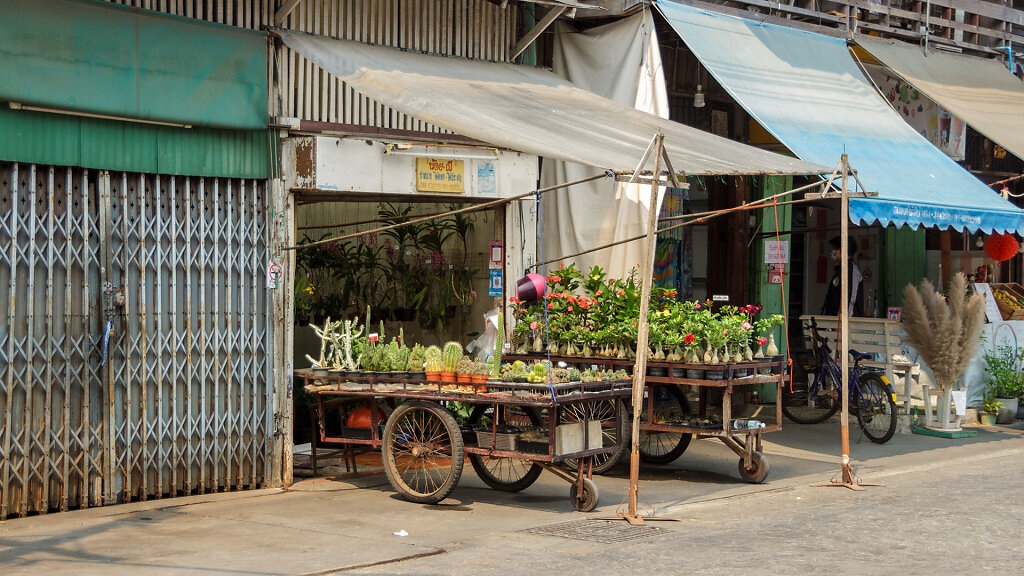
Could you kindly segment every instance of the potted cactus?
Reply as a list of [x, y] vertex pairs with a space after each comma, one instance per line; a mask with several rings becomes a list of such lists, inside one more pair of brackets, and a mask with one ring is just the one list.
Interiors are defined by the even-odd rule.
[[438, 346], [429, 346], [424, 351], [424, 367], [426, 379], [430, 381], [440, 381], [444, 366], [442, 351]]
[[444, 346], [442, 350], [442, 359], [444, 366], [441, 375], [441, 381], [446, 382], [456, 382], [456, 372], [458, 364], [463, 358], [463, 348], [461, 344], [453, 341], [448, 341]]
[[491, 374], [491, 368], [483, 362], [478, 361], [473, 363], [473, 384], [485, 384], [488, 380]]
[[476, 368], [475, 369], [475, 364], [471, 359], [463, 357], [457, 364], [455, 370], [457, 378], [457, 382], [462, 383], [472, 383]]
[[411, 379], [418, 380], [425, 380], [426, 376], [424, 370], [426, 361], [425, 348], [417, 343], [409, 352], [408, 363], [408, 369]]

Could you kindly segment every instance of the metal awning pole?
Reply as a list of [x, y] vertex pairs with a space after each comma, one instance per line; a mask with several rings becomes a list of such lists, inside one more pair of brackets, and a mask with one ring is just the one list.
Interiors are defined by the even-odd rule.
[[639, 486], [639, 432], [640, 418], [643, 404], [648, 347], [649, 326], [648, 321], [650, 296], [652, 287], [656, 239], [657, 235], [658, 187], [661, 160], [663, 153], [663, 135], [660, 131], [656, 137], [654, 167], [652, 180], [644, 261], [642, 271], [642, 286], [638, 328], [636, 359], [634, 368], [632, 396], [633, 412], [630, 460], [630, 480], [626, 520], [633, 524], [643, 524], [644, 520], [637, 513]]

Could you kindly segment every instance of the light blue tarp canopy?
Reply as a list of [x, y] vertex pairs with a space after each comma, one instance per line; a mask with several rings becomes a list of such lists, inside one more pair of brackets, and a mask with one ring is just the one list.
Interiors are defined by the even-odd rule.
[[854, 223], [937, 228], [989, 232], [1024, 232], [1024, 212], [993, 191], [918, 134], [877, 93], [851, 58], [845, 40], [712, 12], [662, 0], [657, 5], [663, 15], [707, 69], [740, 104], [777, 139], [804, 161], [834, 166], [843, 152], [848, 153], [850, 164], [867, 190], [878, 192], [875, 198], [851, 198], [850, 217]]

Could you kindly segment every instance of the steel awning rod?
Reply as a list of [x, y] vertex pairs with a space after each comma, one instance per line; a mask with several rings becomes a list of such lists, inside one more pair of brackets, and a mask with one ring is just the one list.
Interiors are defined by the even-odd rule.
[[538, 189], [506, 198], [499, 199], [481, 204], [437, 214], [426, 216], [408, 221], [361, 232], [357, 232], [313, 242], [294, 245], [283, 248], [283, 250], [297, 250], [328, 243], [346, 240], [370, 234], [374, 234], [410, 225], [459, 214], [483, 210], [491, 207], [509, 203], [531, 196], [538, 195], [584, 183], [614, 176], [613, 171], [605, 171], [599, 174], [565, 183]]

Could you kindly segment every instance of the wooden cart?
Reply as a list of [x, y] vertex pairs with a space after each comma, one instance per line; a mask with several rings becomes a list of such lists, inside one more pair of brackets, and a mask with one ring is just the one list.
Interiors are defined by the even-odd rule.
[[[694, 435], [698, 438], [717, 438], [739, 456], [739, 474], [746, 482], [761, 483], [767, 478], [770, 466], [762, 451], [762, 434], [782, 430], [781, 394], [786, 363], [783, 358], [751, 363], [708, 365], [648, 360], [648, 374], [645, 378], [645, 405], [641, 415], [639, 452], [642, 460], [653, 464], [668, 464], [683, 455]], [[745, 387], [762, 383], [776, 384], [776, 401], [774, 405], [762, 405], [749, 419], [768, 420], [762, 428], [736, 428], [732, 417], [733, 393]], [[551, 361], [590, 367], [614, 369], [631, 368], [635, 360], [598, 357], [591, 358], [551, 356]], [[721, 415], [710, 406], [709, 397], [712, 389], [719, 389], [723, 392]], [[698, 407], [694, 412], [683, 388], [684, 384], [698, 387]], [[506, 355], [509, 360], [516, 358], [526, 360], [547, 359], [546, 354]], [[694, 372], [703, 372], [705, 377], [693, 378]], [[663, 376], [650, 375], [659, 371], [665, 372]]]
[[[630, 380], [544, 384], [489, 382], [485, 384], [451, 383], [359, 373], [350, 376], [317, 374], [307, 369], [294, 372], [317, 397], [317, 436], [320, 444], [348, 445], [381, 448], [385, 473], [392, 487], [406, 500], [432, 505], [449, 497], [460, 479], [466, 455], [480, 478], [493, 489], [518, 492], [530, 486], [545, 469], [570, 483], [570, 498], [576, 510], [589, 511], [596, 507], [600, 495], [592, 479], [594, 456], [622, 453], [626, 422], [625, 410], [605, 411], [604, 405], [624, 406], [632, 391]], [[333, 398], [351, 406], [369, 404], [369, 428], [337, 427], [341, 429], [328, 431], [326, 406]], [[453, 416], [453, 409], [471, 407], [466, 427], [460, 427]]]

